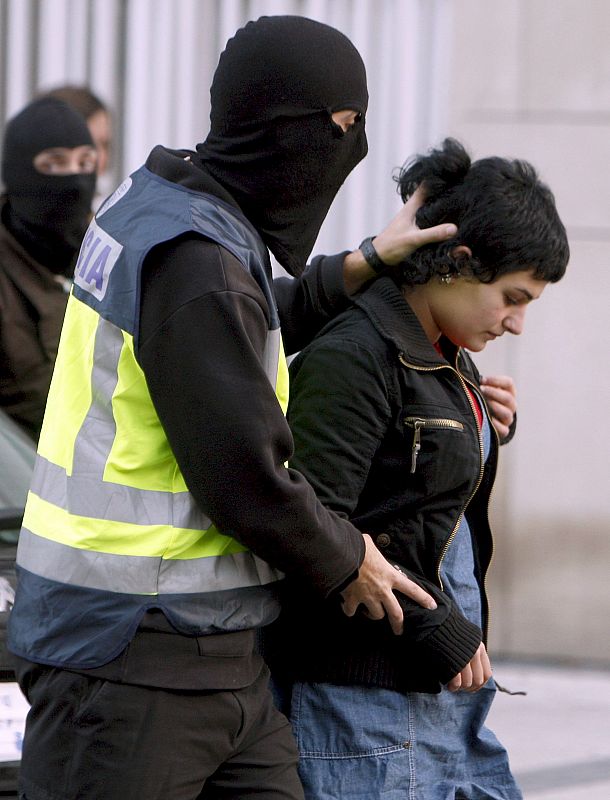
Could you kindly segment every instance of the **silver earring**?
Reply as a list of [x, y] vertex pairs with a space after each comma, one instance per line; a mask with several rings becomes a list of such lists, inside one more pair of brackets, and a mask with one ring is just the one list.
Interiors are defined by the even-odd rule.
[[441, 283], [447, 285], [451, 284], [452, 280], [453, 279], [451, 274], [450, 273], [446, 273], [439, 276]]

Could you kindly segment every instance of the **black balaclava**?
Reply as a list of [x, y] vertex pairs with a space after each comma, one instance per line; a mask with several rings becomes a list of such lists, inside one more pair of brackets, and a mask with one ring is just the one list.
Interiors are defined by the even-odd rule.
[[[211, 129], [206, 141], [197, 147], [203, 166], [232, 196], [280, 263], [294, 276], [301, 274], [334, 197], [349, 173], [367, 152], [364, 118], [368, 101], [365, 67], [359, 53], [349, 39], [334, 28], [307, 18], [294, 16], [272, 16], [250, 22], [230, 40], [221, 56], [211, 87]], [[331, 113], [344, 109], [358, 111], [363, 117], [345, 135], [331, 119]]]
[[8, 122], [5, 131], [2, 159], [2, 177], [8, 200], [3, 219], [10, 231], [29, 254], [37, 261], [55, 273], [67, 275], [77, 252], [89, 221], [96, 182], [96, 174], [43, 175], [34, 168], [33, 158], [46, 148], [59, 147], [73, 148], [93, 144], [87, 125], [83, 116], [63, 102], [54, 98], [42, 98], [31, 103]]

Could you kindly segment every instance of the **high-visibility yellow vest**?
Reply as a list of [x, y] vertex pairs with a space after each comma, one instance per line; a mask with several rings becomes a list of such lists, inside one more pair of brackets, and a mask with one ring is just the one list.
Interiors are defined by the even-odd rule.
[[10, 621], [9, 646], [17, 655], [51, 665], [88, 668], [106, 663], [125, 648], [147, 608], [161, 608], [178, 631], [195, 636], [267, 625], [277, 614], [276, 582], [283, 576], [232, 538], [222, 534], [197, 506], [187, 488], [152, 403], [142, 370], [133, 354], [139, 316], [140, 267], [151, 247], [191, 230], [199, 232], [231, 251], [263, 290], [271, 312], [264, 366], [285, 412], [288, 392], [288, 374], [272, 286], [268, 252], [256, 232], [240, 214], [218, 200], [167, 182], [144, 167], [130, 176], [102, 207], [85, 235], [75, 272], [75, 279], [67, 310], [18, 549], [19, 588]]

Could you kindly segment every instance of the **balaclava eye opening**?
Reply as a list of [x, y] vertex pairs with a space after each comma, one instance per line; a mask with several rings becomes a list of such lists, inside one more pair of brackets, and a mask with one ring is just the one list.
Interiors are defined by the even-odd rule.
[[33, 162], [35, 156], [45, 149], [57, 147], [73, 148], [93, 144], [86, 122], [80, 114], [62, 101], [54, 98], [42, 98], [30, 104], [8, 122], [5, 131], [2, 158], [2, 177], [8, 201], [3, 220], [13, 235], [33, 258], [57, 274], [68, 274], [89, 221], [96, 182], [96, 174], [47, 175], [37, 171]]
[[[347, 37], [332, 27], [303, 17], [275, 15], [249, 23], [230, 40], [221, 56], [211, 87], [211, 129], [206, 141], [196, 147], [205, 168], [233, 197], [280, 263], [293, 275], [301, 274], [334, 197], [349, 173], [367, 152], [364, 118], [368, 102], [365, 67], [357, 50]], [[348, 108], [363, 116], [345, 135], [332, 121], [331, 113]]]

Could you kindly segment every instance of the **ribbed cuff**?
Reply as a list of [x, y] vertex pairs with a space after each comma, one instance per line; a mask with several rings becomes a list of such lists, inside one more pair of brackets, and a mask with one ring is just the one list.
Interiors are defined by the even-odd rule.
[[349, 251], [345, 251], [331, 256], [320, 256], [313, 259], [312, 263], [319, 271], [319, 278], [322, 288], [322, 292], [327, 310], [331, 310], [336, 313], [341, 310], [349, 306], [351, 299], [345, 289], [343, 273], [343, 265], [345, 258], [349, 253]]
[[444, 623], [436, 628], [426, 637], [417, 644], [423, 656], [429, 663], [439, 681], [444, 684], [460, 672], [470, 661], [476, 652], [482, 640], [482, 632], [480, 628], [469, 621], [452, 604], [450, 612]]

